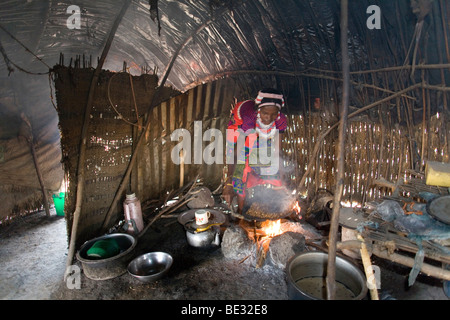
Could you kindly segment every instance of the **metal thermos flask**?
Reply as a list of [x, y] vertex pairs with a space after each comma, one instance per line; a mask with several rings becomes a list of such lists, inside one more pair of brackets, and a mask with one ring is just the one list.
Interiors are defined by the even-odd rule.
[[138, 233], [143, 230], [144, 226], [142, 215], [141, 204], [139, 200], [134, 193], [130, 194], [127, 194], [124, 203], [123, 201], [124, 212], [126, 223], [125, 227], [128, 234], [134, 235]]

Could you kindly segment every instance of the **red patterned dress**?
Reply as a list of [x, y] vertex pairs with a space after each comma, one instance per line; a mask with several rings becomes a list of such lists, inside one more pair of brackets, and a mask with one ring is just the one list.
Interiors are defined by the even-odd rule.
[[257, 154], [265, 148], [270, 148], [273, 139], [260, 139], [262, 132], [273, 134], [277, 132], [281, 133], [285, 131], [287, 127], [287, 120], [285, 115], [280, 112], [276, 120], [271, 124], [269, 128], [260, 128], [258, 120], [258, 110], [256, 109], [254, 100], [248, 100], [237, 103], [233, 110], [227, 129], [227, 161], [233, 159], [234, 152], [237, 152], [236, 145], [240, 136], [245, 135], [245, 146], [237, 156], [237, 161], [232, 179], [233, 186], [236, 193], [241, 196], [245, 196], [245, 189], [264, 184], [270, 184], [274, 186], [281, 186], [282, 184], [278, 167], [270, 169], [267, 165], [258, 164], [257, 161], [251, 161], [254, 154]]

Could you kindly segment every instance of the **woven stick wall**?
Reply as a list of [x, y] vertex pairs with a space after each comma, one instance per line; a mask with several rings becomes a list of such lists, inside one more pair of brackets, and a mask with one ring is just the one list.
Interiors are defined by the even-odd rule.
[[[142, 199], [153, 199], [161, 197], [165, 192], [179, 188], [180, 180], [187, 182], [191, 181], [199, 174], [204, 180], [205, 185], [210, 188], [216, 188], [221, 182], [224, 159], [217, 159], [216, 163], [208, 164], [203, 160], [203, 155], [210, 152], [206, 148], [212, 143], [203, 138], [205, 132], [209, 129], [218, 129], [223, 135], [228, 124], [233, 98], [237, 93], [239, 89], [232, 79], [224, 79], [218, 81], [198, 86], [185, 93], [172, 98], [153, 109], [151, 115], [152, 124], [146, 135], [146, 141], [145, 146], [139, 154], [138, 164], [133, 186]], [[183, 177], [180, 177], [180, 165], [173, 163], [171, 156], [172, 150], [181, 142], [172, 140], [171, 135], [176, 129], [186, 129], [190, 135], [191, 158], [185, 160]], [[195, 163], [194, 151], [200, 151], [202, 156], [200, 165]], [[195, 145], [194, 140], [197, 133], [197, 141], [201, 141], [200, 150], [194, 150]], [[225, 142], [223, 138], [221, 148], [225, 148]], [[195, 130], [195, 122], [197, 122], [197, 130]]]
[[[86, 170], [85, 191], [83, 197], [82, 212], [78, 229], [77, 242], [82, 243], [97, 235], [103, 223], [106, 214], [129, 162], [133, 145], [133, 131], [135, 126], [129, 123], [136, 123], [143, 115], [148, 108], [157, 84], [157, 77], [153, 75], [144, 75], [130, 79], [129, 73], [115, 73], [104, 71], [100, 75], [98, 85], [96, 89], [93, 107], [89, 123], [85, 166]], [[56, 96], [58, 108], [62, 155], [64, 167], [69, 182], [66, 196], [65, 207], [69, 237], [71, 228], [75, 203], [77, 180], [77, 168], [81, 131], [90, 82], [93, 74], [93, 69], [54, 67]], [[162, 96], [168, 97], [173, 93], [171, 89], [165, 89]]]
[[[446, 111], [436, 112], [438, 104], [445, 103], [445, 95], [426, 90], [426, 98], [432, 101], [433, 107], [428, 103], [426, 121], [413, 121], [397, 123], [392, 120], [393, 112], [387, 111], [393, 107], [384, 103], [372, 113], [350, 120], [347, 131], [346, 144], [345, 185], [342, 200], [354, 205], [361, 205], [368, 201], [376, 200], [391, 194], [391, 189], [376, 184], [375, 180], [382, 179], [395, 183], [401, 179], [410, 181], [420, 179], [424, 186], [424, 177], [423, 172], [426, 161], [448, 162], [450, 157], [447, 137], [450, 137], [450, 128], [447, 123]], [[313, 155], [312, 151], [320, 135], [338, 121], [333, 106], [323, 104], [320, 111], [312, 111], [309, 107], [309, 112], [289, 116], [289, 127], [283, 145], [283, 149], [286, 156], [285, 164], [290, 168], [292, 184], [293, 188], [297, 186], [301, 178], [308, 168], [309, 157], [316, 156], [312, 169], [305, 182], [306, 186], [306, 195], [312, 197], [319, 189], [334, 190], [335, 180], [335, 154], [336, 130], [332, 131], [323, 141], [318, 155]], [[393, 109], [397, 111], [406, 107], [398, 100]], [[321, 92], [325, 97], [328, 91], [324, 88]], [[435, 189], [430, 191], [442, 193], [442, 190]], [[326, 87], [333, 87], [329, 83]], [[303, 103], [308, 104], [308, 99]], [[444, 195], [449, 192], [444, 190]]]
[[[345, 186], [342, 200], [352, 203], [362, 203], [380, 198], [390, 193], [390, 190], [375, 185], [373, 181], [381, 178], [395, 183], [401, 178], [405, 180], [411, 178], [412, 174], [407, 173], [414, 167], [411, 163], [410, 140], [406, 134], [407, 128], [396, 126], [392, 128], [381, 123], [367, 121], [351, 121], [347, 130], [346, 147]], [[324, 130], [329, 125], [319, 113], [305, 121], [305, 117], [298, 115], [289, 116], [290, 127], [283, 145], [284, 152], [288, 155], [286, 165], [292, 166], [291, 177], [294, 187], [306, 170], [316, 139]], [[333, 191], [335, 183], [334, 161], [335, 157], [335, 136], [331, 134], [324, 140], [311, 174], [306, 180], [308, 192], [313, 193], [320, 188]], [[435, 115], [430, 123], [430, 132], [427, 136], [431, 142], [425, 148], [428, 160], [446, 162], [449, 155], [441, 145], [443, 139], [439, 131], [442, 126], [442, 119]], [[415, 153], [419, 155], [422, 137], [421, 126], [417, 125], [415, 129], [416, 135], [414, 139]], [[308, 120], [313, 122], [308, 126]], [[302, 132], [304, 128], [307, 128], [306, 132]], [[297, 132], [294, 128], [300, 128]]]

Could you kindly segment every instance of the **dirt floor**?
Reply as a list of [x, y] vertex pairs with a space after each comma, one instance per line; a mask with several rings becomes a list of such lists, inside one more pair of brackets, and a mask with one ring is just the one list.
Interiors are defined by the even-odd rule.
[[46, 216], [44, 211], [29, 216], [17, 218], [11, 224], [0, 226], [0, 298], [6, 300], [19, 300], [50, 299], [52, 294], [63, 280], [67, 253], [67, 240], [66, 223], [64, 217], [57, 216], [52, 207], [50, 217]]
[[[243, 263], [223, 257], [220, 247], [205, 249], [192, 248], [187, 244], [184, 229], [175, 219], [160, 219], [138, 242], [135, 254], [152, 251], [166, 251], [174, 257], [174, 264], [165, 278], [153, 283], [143, 283], [133, 278], [127, 273], [110, 280], [97, 281], [89, 279], [81, 272], [80, 289], [70, 288], [64, 280], [64, 273], [67, 255], [67, 246], [66, 225], [63, 217], [57, 217], [53, 210], [52, 216], [47, 218], [43, 212], [22, 218], [7, 226], [0, 226], [0, 299], [7, 300], [139, 300], [146, 299], [165, 300], [288, 300], [286, 276], [285, 271], [269, 265], [256, 269], [250, 258]], [[406, 287], [409, 269], [377, 258], [372, 262], [381, 267], [381, 297], [399, 300], [448, 300], [440, 280], [420, 275], [412, 287]], [[81, 264], [76, 261], [76, 265], [82, 268]]]

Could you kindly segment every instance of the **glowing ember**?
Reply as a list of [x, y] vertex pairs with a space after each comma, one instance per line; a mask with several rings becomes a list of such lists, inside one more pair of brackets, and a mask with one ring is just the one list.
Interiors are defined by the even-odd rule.
[[262, 229], [268, 237], [274, 237], [281, 234], [282, 233], [281, 228], [281, 219], [275, 221], [271, 221], [269, 220], [262, 223]]
[[301, 219], [300, 213], [301, 211], [301, 207], [299, 205], [298, 201], [296, 201], [293, 207], [293, 209], [294, 209], [296, 213], [299, 217]]

